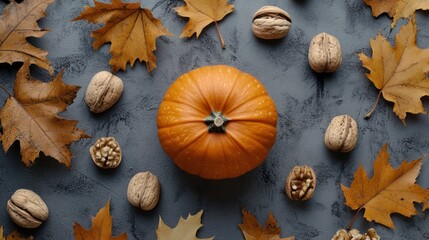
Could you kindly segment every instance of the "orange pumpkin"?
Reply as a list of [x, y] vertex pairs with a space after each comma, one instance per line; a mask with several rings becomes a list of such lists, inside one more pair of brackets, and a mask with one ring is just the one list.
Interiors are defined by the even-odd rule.
[[180, 168], [189, 173], [208, 179], [220, 179], [237, 177], [255, 168], [265, 160], [276, 139], [277, 111], [274, 103], [264, 87], [256, 78], [233, 67], [222, 65], [202, 67], [191, 71], [179, 77], [167, 91], [160, 105], [157, 120], [159, 138], [161, 145], [167, 154]]

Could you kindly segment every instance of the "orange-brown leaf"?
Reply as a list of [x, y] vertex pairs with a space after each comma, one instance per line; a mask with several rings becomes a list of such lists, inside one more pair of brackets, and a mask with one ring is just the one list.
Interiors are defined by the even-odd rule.
[[46, 57], [48, 53], [38, 48], [27, 42], [27, 38], [32, 37], [40, 38], [46, 34], [48, 30], [42, 29], [38, 26], [37, 21], [45, 16], [45, 11], [49, 4], [53, 3], [56, 0], [24, 0], [21, 4], [13, 1], [3, 9], [3, 13], [0, 17], [0, 63], [5, 62], [11, 64], [15, 62], [23, 62], [27, 61], [49, 71], [52, 75], [53, 71], [47, 58]]
[[[185, 17], [189, 18], [189, 22], [185, 26], [180, 36], [181, 37], [190, 37], [195, 33], [197, 38], [198, 38], [203, 29], [210, 24], [214, 22], [217, 24], [217, 22], [222, 20], [226, 15], [234, 11], [234, 5], [228, 4], [227, 0], [183, 0], [187, 5], [175, 8], [179, 16]], [[220, 34], [221, 40], [222, 42], [223, 40]]]
[[4, 234], [3, 232], [3, 228], [4, 227], [0, 226], [0, 240], [33, 240], [33, 237], [25, 238], [21, 237], [19, 233], [16, 230], [10, 234], [5, 238], [3, 234]]
[[76, 128], [77, 121], [62, 118], [56, 115], [66, 110], [67, 106], [72, 103], [80, 87], [71, 85], [66, 85], [62, 79], [62, 74], [57, 75], [53, 81], [47, 83], [36, 80], [30, 76], [30, 64], [26, 61], [17, 74], [14, 90], [14, 96], [9, 96], [3, 108], [0, 113], [0, 117], [3, 133], [0, 137], [3, 147], [6, 152], [15, 141], [20, 141], [22, 160], [26, 166], [31, 166], [42, 151], [47, 156], [52, 157], [69, 168], [71, 164], [72, 153], [68, 146], [69, 144], [82, 138], [89, 137], [81, 130]]
[[366, 172], [362, 166], [357, 170], [350, 188], [343, 185], [341, 186], [346, 200], [345, 204], [354, 210], [365, 209], [364, 217], [369, 221], [374, 221], [394, 229], [394, 225], [390, 215], [393, 213], [398, 213], [407, 217], [418, 214], [414, 206], [414, 202], [421, 203], [429, 200], [429, 190], [424, 189], [419, 185], [415, 183], [420, 171], [423, 160], [419, 159], [409, 162], [405, 161], [396, 169], [392, 168], [388, 161], [390, 156], [387, 150], [387, 145], [384, 145], [377, 157], [374, 163], [374, 173], [372, 178], [369, 178]]
[[100, 209], [96, 216], [92, 218], [92, 228], [88, 229], [83, 228], [79, 223], [75, 223], [73, 227], [75, 240], [124, 240], [128, 239], [126, 233], [122, 233], [122, 234], [116, 237], [112, 237], [112, 217], [110, 214], [110, 201], [108, 201], [104, 208]]
[[378, 0], [364, 0], [365, 3], [372, 8], [372, 13], [374, 17], [377, 17], [383, 13], [387, 13], [393, 20], [392, 25], [391, 23], [391, 28], [394, 28], [400, 18], [408, 18], [412, 16], [417, 10], [429, 10], [429, 1], [415, 0], [382, 0], [384, 1]]
[[75, 20], [86, 20], [92, 23], [104, 23], [105, 26], [92, 32], [90, 35], [96, 39], [92, 47], [96, 50], [106, 43], [111, 42], [110, 50], [112, 57], [109, 62], [113, 72], [126, 69], [128, 62], [132, 67], [137, 59], [141, 62], [145, 61], [148, 71], [151, 72], [156, 66], [156, 57], [153, 52], [156, 50], [156, 39], [161, 36], [172, 34], [163, 26], [161, 21], [155, 18], [149, 9], [140, 9], [140, 1], [135, 3], [125, 3], [120, 0], [113, 0], [111, 4], [108, 4], [96, 1], [94, 7], [89, 6], [85, 7], [84, 11]]
[[250, 212], [243, 209], [242, 211], [243, 217], [242, 219], [243, 223], [239, 225], [239, 229], [240, 228], [246, 240], [294, 240], [296, 237], [280, 238], [281, 230], [274, 216], [270, 213], [267, 219], [263, 228], [261, 226], [254, 215], [253, 216]]
[[416, 40], [417, 34], [417, 28], [415, 18], [411, 18], [408, 24], [402, 27], [396, 37], [396, 46], [391, 46], [387, 39], [379, 34], [375, 39], [370, 41], [372, 51], [372, 59], [361, 52], [359, 56], [364, 67], [371, 71], [365, 75], [372, 81], [376, 88], [380, 90], [383, 96], [386, 100], [394, 103], [393, 112], [405, 123], [406, 113], [418, 114], [426, 112], [421, 101], [422, 96], [429, 96], [429, 80], [428, 76], [429, 68], [429, 49], [422, 49], [418, 48]]

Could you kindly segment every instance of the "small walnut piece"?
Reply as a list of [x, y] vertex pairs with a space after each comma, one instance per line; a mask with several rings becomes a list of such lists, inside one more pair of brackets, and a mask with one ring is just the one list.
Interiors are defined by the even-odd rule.
[[122, 80], [118, 77], [109, 72], [105, 71], [102, 71], [94, 75], [88, 86], [85, 97], [85, 101], [89, 107], [91, 112], [100, 113], [108, 109], [114, 105], [119, 99], [123, 91], [123, 84]]
[[152, 210], [157, 204], [159, 199], [160, 193], [160, 184], [158, 179], [155, 175], [150, 172], [140, 172], [135, 175], [130, 181], [128, 186], [127, 195], [128, 200], [130, 204], [143, 210], [148, 211]]
[[380, 236], [379, 236], [374, 228], [370, 228], [366, 234], [360, 234], [360, 233], [357, 229], [353, 229], [348, 232], [344, 229], [341, 229], [337, 231], [337, 232], [332, 239], [333, 240], [381, 240]]
[[27, 228], [36, 228], [40, 226], [44, 222], [47, 220], [49, 213], [48, 208], [44, 201], [37, 194], [30, 190], [24, 189], [19, 189], [12, 195], [10, 200], [8, 200], [7, 205], [7, 211], [9, 215], [13, 222], [22, 227]]
[[99, 167], [105, 169], [112, 168], [116, 168], [121, 163], [122, 157], [122, 152], [120, 147], [114, 137], [102, 137], [96, 141], [94, 145], [90, 148], [90, 152], [93, 162]]
[[252, 22], [252, 30], [255, 36], [259, 38], [266, 39], [279, 39], [285, 37], [288, 33], [290, 29], [291, 23], [291, 18], [287, 12], [277, 7], [273, 6], [264, 6], [255, 13]]
[[333, 72], [337, 70], [340, 66], [342, 62], [342, 52], [340, 44], [337, 38], [327, 33], [323, 32], [313, 37], [310, 44], [308, 56], [309, 63], [311, 68], [315, 71], [319, 73], [324, 73]]
[[327, 148], [333, 151], [342, 152], [349, 152], [354, 149], [357, 143], [358, 135], [358, 129], [356, 121], [348, 115], [340, 115], [333, 118], [330, 123], [325, 133], [325, 144]]
[[316, 176], [314, 171], [311, 167], [307, 166], [295, 166], [289, 174], [286, 182], [286, 186], [285, 191], [288, 197], [293, 200], [304, 201], [309, 199], [313, 196], [316, 185]]

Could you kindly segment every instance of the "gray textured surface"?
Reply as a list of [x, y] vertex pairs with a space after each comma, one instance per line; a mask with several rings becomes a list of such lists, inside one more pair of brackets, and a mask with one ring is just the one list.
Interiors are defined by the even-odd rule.
[[[238, 0], [234, 2], [236, 10], [219, 24], [226, 40], [226, 50], [221, 49], [214, 26], [209, 26], [198, 39], [178, 39], [186, 20], [175, 15], [173, 8], [182, 4], [181, 0], [143, 1], [143, 6], [151, 9], [177, 37], [163, 37], [157, 41], [157, 69], [149, 75], [143, 64], [136, 64], [135, 68], [117, 74], [125, 81], [124, 95], [112, 109], [100, 115], [91, 114], [83, 100], [85, 88], [96, 71], [109, 70], [108, 45], [94, 53], [89, 33], [97, 27], [83, 22], [69, 22], [91, 1], [75, 0], [58, 0], [48, 8], [48, 17], [40, 21], [41, 26], [53, 30], [43, 38], [30, 40], [36, 45], [49, 51], [48, 57], [57, 71], [65, 69], [64, 79], [68, 83], [83, 86], [74, 103], [62, 116], [79, 120], [78, 126], [94, 137], [71, 145], [75, 155], [70, 171], [52, 159], [39, 159], [34, 167], [26, 168], [21, 164], [18, 144], [7, 154], [0, 150], [0, 223], [9, 234], [16, 227], [6, 214], [6, 201], [17, 188], [27, 188], [39, 193], [50, 207], [50, 219], [38, 229], [29, 231], [18, 229], [24, 233], [33, 235], [38, 239], [73, 239], [73, 222], [78, 222], [86, 227], [90, 226], [90, 218], [110, 199], [115, 234], [126, 231], [131, 239], [154, 239], [159, 215], [170, 225], [175, 225], [179, 217], [204, 209], [203, 227], [198, 236], [207, 237], [215, 235], [217, 239], [244, 239], [236, 224], [241, 223], [241, 208], [250, 209], [262, 222], [271, 210], [277, 218], [285, 236], [295, 235], [299, 240], [314, 239], [326, 240], [331, 238], [337, 229], [345, 226], [355, 213], [344, 205], [340, 184], [349, 185], [353, 174], [361, 163], [369, 171], [376, 155], [384, 143], [390, 143], [391, 161], [395, 167], [404, 159], [415, 159], [429, 151], [429, 116], [409, 117], [405, 128], [392, 111], [392, 104], [381, 101], [373, 118], [368, 121], [362, 120], [365, 113], [373, 105], [378, 92], [366, 78], [357, 56], [358, 52], [370, 53], [369, 40], [381, 32], [392, 40], [397, 28], [389, 35], [390, 20], [385, 15], [377, 19], [373, 18], [369, 7], [365, 6], [362, 0], [298, 0], [256, 1]], [[279, 117], [277, 141], [265, 163], [253, 171], [237, 179], [222, 181], [206, 181], [180, 171], [168, 158], [159, 145], [156, 127], [157, 108], [167, 87], [181, 74], [197, 67], [211, 64], [229, 64], [252, 74], [262, 81], [273, 98], [278, 109]], [[306, 52], [312, 36], [322, 31], [326, 31], [338, 37], [343, 47], [343, 65], [339, 71], [331, 75], [317, 76], [308, 67]], [[279, 41], [262, 41], [253, 37], [250, 28], [251, 16], [260, 7], [269, 3], [287, 10], [293, 19], [292, 28], [287, 38]], [[357, 120], [360, 128], [358, 145], [351, 154], [334, 154], [325, 149], [323, 142], [324, 130], [332, 117], [339, 114], [349, 114]], [[126, 201], [126, 189], [129, 180], [136, 172], [149, 170], [159, 176], [162, 187], [161, 197], [158, 207], [150, 212], [141, 212]], [[314, 167], [318, 175], [318, 188], [313, 199], [304, 203], [290, 202], [283, 193], [285, 179], [292, 166], [305, 163]], [[393, 231], [377, 224], [367, 222], [360, 217], [354, 226], [363, 230], [374, 226], [385, 239], [429, 239], [429, 216], [421, 213], [410, 219], [397, 215], [393, 216], [397, 229]], [[117, 170], [100, 170], [92, 163], [88, 150], [97, 137], [113, 135], [122, 145], [124, 153], [122, 164]], [[16, 72], [20, 64], [12, 65], [0, 64], [0, 82], [12, 91]], [[429, 15], [419, 12], [418, 17], [420, 47], [429, 47]], [[426, 161], [418, 181], [425, 187], [429, 187], [429, 167]], [[32, 74], [43, 79], [50, 79], [46, 71], [33, 67]], [[7, 98], [3, 92], [0, 96], [1, 103]]]

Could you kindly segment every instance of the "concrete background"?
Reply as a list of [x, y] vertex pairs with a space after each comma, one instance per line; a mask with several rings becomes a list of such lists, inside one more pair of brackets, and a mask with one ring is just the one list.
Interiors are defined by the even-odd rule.
[[[233, 1], [236, 10], [219, 24], [226, 42], [226, 50], [221, 49], [214, 25], [205, 29], [199, 38], [183, 39], [178, 38], [187, 20], [177, 16], [173, 8], [182, 5], [182, 1], [165, 0], [157, 1], [142, 1], [142, 6], [152, 9], [154, 13], [175, 36], [158, 38], [156, 55], [158, 67], [150, 75], [142, 63], [117, 74], [125, 83], [124, 95], [112, 109], [100, 115], [91, 114], [83, 100], [85, 90], [92, 76], [102, 70], [109, 70], [108, 44], [96, 52], [91, 48], [93, 41], [89, 33], [98, 27], [82, 21], [71, 22], [92, 0], [58, 0], [48, 8], [47, 17], [40, 21], [40, 26], [53, 30], [43, 38], [30, 41], [45, 50], [57, 73], [65, 68], [64, 79], [66, 83], [83, 86], [74, 102], [62, 116], [79, 120], [78, 126], [93, 137], [71, 145], [75, 155], [70, 171], [52, 159], [40, 158], [35, 166], [26, 169], [21, 162], [18, 143], [6, 154], [0, 150], [0, 223], [8, 234], [16, 228], [6, 213], [6, 202], [15, 190], [22, 188], [31, 189], [40, 194], [50, 208], [49, 220], [36, 230], [17, 229], [27, 235], [32, 235], [37, 239], [73, 239], [72, 223], [77, 222], [89, 228], [91, 219], [110, 198], [114, 233], [127, 232], [130, 239], [156, 239], [155, 232], [160, 214], [168, 225], [174, 226], [180, 217], [204, 209], [203, 227], [197, 235], [201, 238], [213, 236], [220, 240], [243, 239], [237, 224], [241, 223], [241, 207], [250, 210], [262, 222], [272, 210], [281, 227], [283, 237], [294, 235], [300, 240], [313, 239], [328, 240], [340, 228], [344, 227], [355, 213], [345, 206], [340, 184], [350, 185], [354, 173], [361, 163], [371, 173], [373, 161], [384, 143], [389, 143], [392, 164], [397, 167], [403, 159], [415, 159], [429, 152], [429, 116], [408, 116], [406, 128], [392, 111], [392, 104], [382, 100], [372, 118], [367, 121], [362, 118], [375, 102], [378, 92], [366, 78], [357, 56], [360, 51], [370, 54], [369, 40], [380, 32], [393, 42], [397, 28], [389, 34], [391, 20], [386, 16], [374, 19], [370, 9], [360, 0], [283, 0]], [[192, 69], [211, 64], [228, 64], [252, 74], [263, 82], [276, 104], [279, 115], [277, 142], [263, 165], [240, 178], [222, 181], [206, 181], [179, 170], [164, 153], [158, 141], [156, 123], [157, 109], [165, 91], [178, 76]], [[343, 65], [336, 73], [318, 76], [310, 70], [307, 60], [307, 48], [312, 37], [323, 30], [339, 38], [343, 48]], [[291, 30], [286, 39], [275, 41], [261, 41], [252, 35], [250, 27], [253, 13], [264, 5], [275, 5], [287, 10], [293, 21]], [[340, 114], [349, 114], [357, 120], [359, 125], [359, 140], [356, 149], [351, 154], [335, 154], [327, 150], [323, 143], [324, 130], [332, 117]], [[143, 212], [131, 206], [126, 200], [126, 191], [129, 179], [138, 172], [150, 170], [161, 180], [162, 190], [159, 205], [152, 212]], [[374, 223], [369, 223], [360, 216], [354, 225], [362, 231], [374, 226], [384, 239], [429, 239], [429, 216], [421, 213], [411, 218], [393, 215], [396, 231]], [[313, 200], [301, 203], [289, 201], [283, 193], [285, 179], [292, 167], [304, 164], [312, 165], [318, 174], [318, 185]], [[124, 153], [122, 165], [114, 170], [101, 170], [92, 163], [88, 149], [101, 136], [114, 136], [122, 146]], [[417, 21], [420, 31], [418, 37], [420, 47], [429, 48], [429, 14], [418, 12]], [[12, 91], [16, 72], [21, 64], [0, 64], [0, 82]], [[429, 188], [429, 167], [426, 160], [417, 182]], [[46, 71], [33, 66], [32, 74], [41, 79], [51, 79]], [[3, 104], [7, 95], [3, 93], [0, 97]]]

